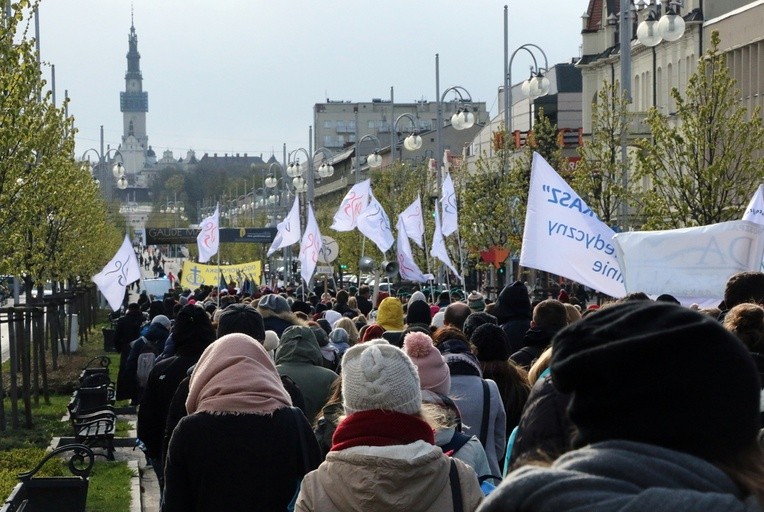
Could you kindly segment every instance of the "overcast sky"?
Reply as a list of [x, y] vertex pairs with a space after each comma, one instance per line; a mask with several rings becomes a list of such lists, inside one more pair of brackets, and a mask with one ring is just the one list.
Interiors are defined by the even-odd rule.
[[[308, 145], [308, 128], [312, 123], [312, 105], [331, 100], [369, 101], [373, 98], [389, 99], [392, 85], [396, 102], [435, 101], [435, 53], [440, 53], [440, 91], [456, 84], [467, 89], [475, 101], [485, 101], [491, 114], [497, 114], [497, 91], [503, 80], [503, 2], [483, 0], [463, 1], [441, 0], [371, 2], [367, 0], [101, 0], [42, 0], [39, 18], [42, 60], [55, 65], [57, 97], [62, 98], [66, 89], [71, 99], [70, 112], [76, 118], [78, 157], [89, 147], [98, 147], [99, 126], [104, 125], [106, 143], [116, 148], [122, 136], [122, 115], [119, 108], [119, 91], [123, 91], [132, 4], [145, 91], [149, 98], [147, 129], [150, 144], [161, 158], [162, 150], [171, 149], [177, 158], [191, 148], [198, 152], [263, 154], [267, 159], [273, 151], [280, 158], [283, 142], [289, 150]], [[509, 3], [509, 51], [531, 42], [543, 48], [551, 65], [579, 56], [581, 19], [589, 0], [528, 0]], [[528, 73], [530, 58], [520, 51], [511, 66], [515, 83]]]

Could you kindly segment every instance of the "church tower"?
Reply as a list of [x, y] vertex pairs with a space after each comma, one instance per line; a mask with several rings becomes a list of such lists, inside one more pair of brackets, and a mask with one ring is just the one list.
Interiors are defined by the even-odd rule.
[[120, 93], [120, 104], [123, 115], [123, 132], [122, 141], [119, 150], [123, 157], [126, 173], [132, 175], [141, 172], [145, 165], [148, 146], [148, 137], [146, 131], [146, 114], [148, 110], [148, 93], [142, 89], [142, 75], [140, 69], [140, 56], [137, 46], [137, 37], [133, 20], [131, 15], [131, 25], [129, 39], [129, 50], [127, 54], [127, 71], [125, 77], [125, 91]]

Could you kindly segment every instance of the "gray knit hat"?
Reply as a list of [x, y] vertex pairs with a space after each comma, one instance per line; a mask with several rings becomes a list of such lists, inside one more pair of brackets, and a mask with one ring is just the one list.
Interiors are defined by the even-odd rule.
[[342, 384], [344, 408], [347, 414], [368, 410], [380, 410], [395, 411], [407, 414], [418, 414], [421, 409], [421, 399], [420, 382], [417, 369], [409, 357], [400, 349], [381, 339], [376, 339], [353, 346], [346, 351], [342, 360]]
[[262, 309], [272, 310], [275, 313], [287, 313], [291, 312], [291, 308], [285, 298], [277, 294], [269, 294], [262, 297], [257, 306]]

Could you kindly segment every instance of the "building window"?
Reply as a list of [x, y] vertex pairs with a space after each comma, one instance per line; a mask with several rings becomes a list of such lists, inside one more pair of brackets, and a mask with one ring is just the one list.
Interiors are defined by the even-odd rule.
[[333, 121], [331, 120], [324, 120], [323, 123], [323, 127], [329, 129], [333, 127]]
[[370, 129], [374, 129], [375, 127], [375, 120], [368, 120], [367, 123], [367, 128]]
[[326, 147], [334, 147], [333, 143], [334, 141], [332, 136], [330, 135], [325, 135], [323, 145]]

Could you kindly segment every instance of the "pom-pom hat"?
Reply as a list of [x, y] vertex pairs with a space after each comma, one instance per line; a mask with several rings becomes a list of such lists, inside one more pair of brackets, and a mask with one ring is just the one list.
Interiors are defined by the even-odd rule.
[[435, 392], [444, 395], [449, 395], [451, 382], [449, 369], [442, 355], [434, 345], [430, 336], [422, 332], [411, 332], [405, 335], [403, 343], [403, 349], [417, 367], [420, 380], [421, 389]]

